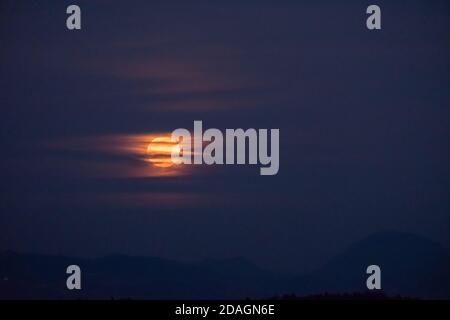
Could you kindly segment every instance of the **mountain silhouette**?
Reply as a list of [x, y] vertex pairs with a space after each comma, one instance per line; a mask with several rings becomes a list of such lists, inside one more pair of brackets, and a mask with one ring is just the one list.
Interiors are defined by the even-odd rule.
[[[243, 258], [216, 260], [207, 260], [195, 263], [185, 263], [153, 257], [137, 257], [122, 255], [115, 255], [93, 259], [73, 258], [69, 257], [8, 252], [0, 253], [0, 299], [195, 299], [226, 299], [265, 298], [286, 294], [301, 296], [327, 293], [334, 294], [361, 292], [366, 292], [367, 265], [375, 264], [380, 266], [382, 274], [381, 280], [383, 292], [389, 295], [398, 295], [422, 298], [450, 298], [450, 251], [420, 236], [403, 233], [386, 232], [373, 235], [353, 245], [344, 252], [330, 260], [326, 265], [307, 275], [291, 276], [277, 274], [260, 268]], [[66, 267], [73, 264], [80, 266], [82, 273], [82, 290], [66, 290]]]
[[[197, 263], [184, 263], [152, 257], [135, 257], [123, 255], [116, 255], [95, 259], [85, 259], [46, 255], [22, 254], [11, 252], [0, 253], [0, 299], [21, 299], [78, 298], [101, 299], [120, 298], [143, 299], [213, 299], [242, 298], [257, 296], [269, 296], [278, 281], [278, 277], [270, 272], [261, 269], [242, 258], [223, 260], [209, 260]], [[66, 267], [73, 264], [80, 266], [82, 273], [82, 290], [66, 290]]]
[[382, 290], [390, 295], [397, 295], [422, 298], [450, 298], [450, 254], [449, 250], [425, 238], [408, 233], [384, 232], [372, 235], [352, 245], [343, 253], [336, 256], [323, 267], [309, 275], [297, 277], [292, 283], [290, 290], [307, 294], [314, 294], [325, 290], [329, 293], [356, 292], [367, 291], [366, 284], [367, 275], [366, 268], [370, 265], [378, 265], [381, 269], [381, 282]]

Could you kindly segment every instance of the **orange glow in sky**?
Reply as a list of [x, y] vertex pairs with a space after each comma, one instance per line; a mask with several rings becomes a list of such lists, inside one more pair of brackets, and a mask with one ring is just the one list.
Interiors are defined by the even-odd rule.
[[153, 139], [147, 148], [147, 153], [149, 157], [148, 161], [153, 165], [160, 168], [167, 168], [171, 167], [176, 164], [172, 163], [171, 157], [172, 151], [180, 153], [180, 147], [178, 143], [174, 141], [172, 141], [170, 136], [161, 136]]

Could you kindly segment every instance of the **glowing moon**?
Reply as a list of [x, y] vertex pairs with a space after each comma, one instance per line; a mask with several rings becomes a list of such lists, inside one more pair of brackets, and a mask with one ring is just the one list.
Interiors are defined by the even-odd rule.
[[178, 143], [174, 141], [169, 137], [160, 136], [162, 137], [157, 137], [153, 139], [147, 148], [147, 153], [149, 157], [148, 160], [150, 163], [156, 167], [163, 168], [167, 168], [171, 167], [176, 164], [172, 162], [171, 157], [172, 151], [180, 153], [180, 147]]

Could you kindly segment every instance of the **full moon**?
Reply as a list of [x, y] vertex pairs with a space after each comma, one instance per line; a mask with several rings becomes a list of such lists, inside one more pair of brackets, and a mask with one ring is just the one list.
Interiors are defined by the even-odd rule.
[[163, 168], [167, 168], [171, 167], [175, 165], [171, 159], [171, 155], [172, 151], [180, 152], [180, 147], [178, 142], [172, 141], [171, 137], [167, 137], [161, 136], [162, 137], [157, 137], [153, 139], [147, 148], [147, 153], [149, 157], [148, 160], [150, 163], [156, 167]]

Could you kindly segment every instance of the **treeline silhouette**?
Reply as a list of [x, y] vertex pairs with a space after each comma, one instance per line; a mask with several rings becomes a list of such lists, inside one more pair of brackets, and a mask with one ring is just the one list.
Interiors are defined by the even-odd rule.
[[275, 296], [270, 298], [270, 300], [418, 300], [415, 298], [402, 296], [398, 295], [394, 296], [390, 296], [382, 292], [371, 292], [366, 292], [342, 293], [328, 293], [318, 294], [303, 296], [298, 296], [295, 294], [287, 294]]

